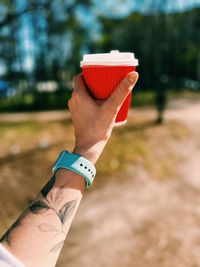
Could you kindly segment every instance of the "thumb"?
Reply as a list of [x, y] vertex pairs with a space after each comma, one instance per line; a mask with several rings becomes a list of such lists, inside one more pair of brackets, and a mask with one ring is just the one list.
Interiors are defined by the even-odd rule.
[[131, 72], [127, 74], [127, 75], [118, 85], [111, 95], [106, 101], [106, 104], [110, 106], [111, 107], [116, 108], [116, 109], [120, 107], [125, 99], [132, 90], [136, 83], [138, 79], [138, 73], [136, 72]]

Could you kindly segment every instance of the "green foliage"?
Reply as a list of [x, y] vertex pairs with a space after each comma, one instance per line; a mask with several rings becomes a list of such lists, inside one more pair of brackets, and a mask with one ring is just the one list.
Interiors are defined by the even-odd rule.
[[37, 92], [33, 94], [28, 94], [21, 96], [20, 96], [13, 98], [0, 100], [0, 111], [3, 112], [13, 111], [11, 112], [25, 111], [46, 110], [64, 109], [67, 107], [67, 103], [71, 95], [70, 91], [61, 90], [63, 91], [59, 91], [51, 93], [44, 92], [42, 93]]
[[200, 37], [199, 33], [200, 15], [200, 8], [183, 13], [165, 14], [164, 13], [151, 15], [146, 15], [135, 13], [124, 19], [117, 19], [103, 18], [101, 22], [103, 26], [103, 30], [104, 34], [99, 45], [102, 46], [103, 51], [105, 46], [107, 50], [116, 49], [116, 48], [122, 51], [131, 51], [135, 52], [136, 56], [139, 60], [140, 83], [141, 87], [158, 87], [162, 86], [162, 76], [164, 75], [168, 78], [166, 86], [169, 87], [183, 87], [184, 79], [188, 78], [196, 80], [200, 80], [198, 69], [200, 67], [199, 52], [199, 43]]

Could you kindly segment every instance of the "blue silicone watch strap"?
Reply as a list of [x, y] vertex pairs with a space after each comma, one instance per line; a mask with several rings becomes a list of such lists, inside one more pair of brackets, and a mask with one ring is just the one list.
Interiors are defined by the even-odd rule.
[[79, 174], [85, 178], [86, 182], [86, 189], [89, 188], [89, 187], [92, 183], [96, 174], [96, 170], [95, 166], [91, 162], [80, 155], [79, 154], [71, 153], [67, 152], [69, 151], [62, 151], [55, 163], [52, 170], [54, 174], [57, 170], [61, 168], [63, 168], [71, 170]]

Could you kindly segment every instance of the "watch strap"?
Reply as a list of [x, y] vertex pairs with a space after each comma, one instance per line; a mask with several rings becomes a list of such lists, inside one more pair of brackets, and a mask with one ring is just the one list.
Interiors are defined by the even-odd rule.
[[68, 169], [73, 171], [79, 174], [85, 178], [86, 182], [86, 189], [89, 188], [93, 181], [96, 174], [96, 169], [92, 162], [91, 162], [85, 158], [78, 154], [68, 152], [68, 151], [65, 150], [61, 152], [52, 169], [53, 173], [56, 173], [57, 170], [61, 168]]

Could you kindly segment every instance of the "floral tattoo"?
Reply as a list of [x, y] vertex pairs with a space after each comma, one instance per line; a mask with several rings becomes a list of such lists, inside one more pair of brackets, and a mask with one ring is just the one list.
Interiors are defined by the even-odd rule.
[[[12, 243], [11, 232], [16, 228], [21, 226], [25, 217], [30, 213], [35, 215], [40, 214], [44, 212], [48, 212], [50, 210], [54, 212], [59, 219], [60, 225], [59, 230], [53, 225], [49, 223], [42, 223], [37, 226], [38, 230], [42, 232], [50, 232], [55, 233], [54, 237], [58, 235], [63, 234], [64, 238], [52, 247], [49, 252], [55, 253], [61, 249], [64, 243], [65, 237], [67, 233], [67, 229], [65, 225], [69, 218], [73, 215], [77, 205], [78, 200], [73, 200], [63, 204], [60, 208], [58, 208], [59, 204], [64, 198], [64, 192], [65, 188], [64, 185], [58, 188], [55, 194], [50, 194], [52, 189], [55, 185], [56, 179], [55, 174], [45, 186], [41, 191], [41, 199], [37, 199], [32, 202], [26, 210], [17, 220], [4, 235], [0, 240], [0, 242], [7, 242], [10, 246]], [[51, 201], [46, 198], [49, 193]]]

